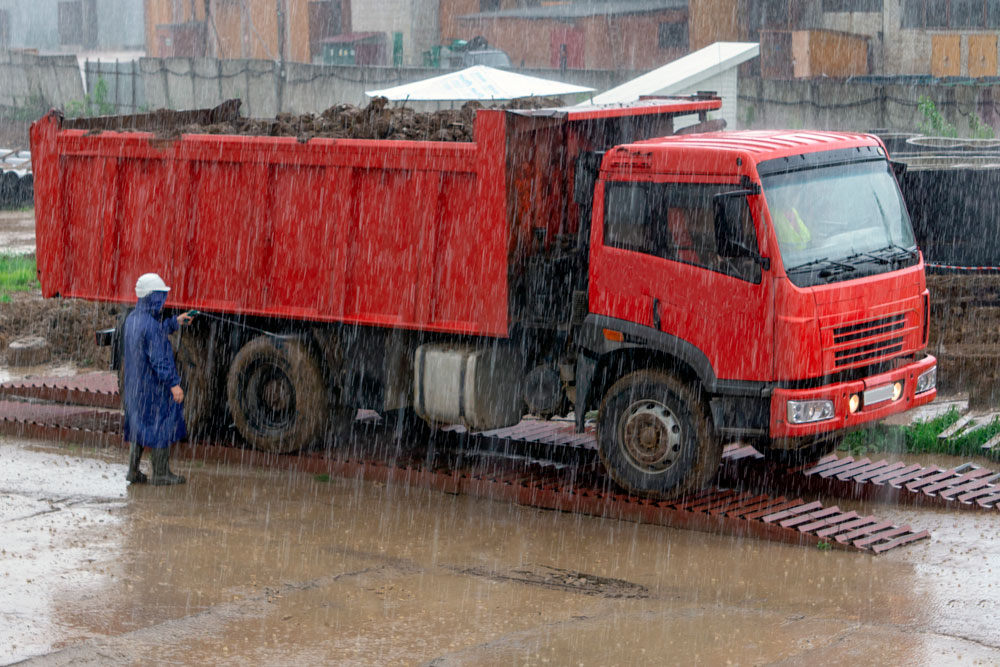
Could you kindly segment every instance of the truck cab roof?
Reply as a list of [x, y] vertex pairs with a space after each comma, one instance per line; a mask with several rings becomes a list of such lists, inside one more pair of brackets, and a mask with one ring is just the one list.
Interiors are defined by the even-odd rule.
[[796, 169], [796, 157], [805, 167], [808, 154], [836, 151], [840, 161], [848, 161], [856, 151], [858, 159], [885, 158], [885, 152], [880, 140], [874, 135], [860, 133], [820, 131], [770, 130], [746, 130], [667, 136], [619, 146], [605, 157], [603, 168], [611, 172], [626, 170], [634, 176], [637, 172], [661, 173], [744, 174], [749, 166], [777, 160], [781, 162], [769, 164], [769, 171]]

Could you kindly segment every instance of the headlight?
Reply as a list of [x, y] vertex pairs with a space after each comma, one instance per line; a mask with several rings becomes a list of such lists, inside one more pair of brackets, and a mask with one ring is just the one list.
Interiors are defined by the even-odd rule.
[[799, 424], [815, 422], [830, 419], [834, 417], [834, 408], [833, 401], [829, 400], [809, 400], [807, 401], [788, 401], [787, 406], [787, 418], [790, 423], [795, 424]]
[[919, 394], [930, 390], [936, 388], [936, 366], [935, 366], [920, 375], [916, 381], [915, 394]]

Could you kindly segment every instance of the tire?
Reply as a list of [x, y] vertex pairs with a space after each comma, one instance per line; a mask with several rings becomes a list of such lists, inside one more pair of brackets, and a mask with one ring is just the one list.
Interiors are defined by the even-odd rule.
[[111, 352], [112, 360], [112, 366], [117, 365], [116, 372], [119, 396], [121, 401], [122, 408], [124, 408], [124, 324], [126, 319], [133, 309], [131, 308], [126, 308], [118, 315], [114, 334], [112, 338], [112, 348]]
[[181, 379], [181, 385], [184, 392], [183, 413], [189, 440], [207, 437], [218, 431], [221, 424], [217, 422], [221, 400], [221, 389], [219, 379], [212, 362], [210, 332], [207, 328], [193, 329], [189, 326], [181, 329], [177, 338], [175, 348], [175, 364]]
[[237, 430], [249, 443], [259, 450], [277, 453], [294, 452], [320, 441], [327, 428], [330, 407], [329, 394], [317, 359], [301, 341], [261, 336], [250, 341], [239, 351], [231, 364], [227, 379], [227, 396], [229, 408]]
[[644, 370], [631, 373], [618, 381], [604, 394], [598, 417], [598, 440], [600, 457], [612, 479], [625, 490], [636, 495], [666, 499], [702, 489], [716, 474], [721, 463], [722, 443], [715, 433], [705, 407], [694, 388], [667, 372]]

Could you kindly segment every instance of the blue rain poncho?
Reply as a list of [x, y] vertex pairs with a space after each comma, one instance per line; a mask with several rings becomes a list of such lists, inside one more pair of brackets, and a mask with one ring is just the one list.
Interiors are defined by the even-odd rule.
[[124, 387], [122, 391], [124, 410], [124, 436], [126, 441], [152, 448], [164, 448], [186, 437], [182, 406], [174, 401], [170, 389], [181, 382], [174, 362], [172, 348], [167, 336], [177, 330], [179, 325], [175, 317], [159, 320], [167, 296], [166, 292], [156, 291], [138, 300], [136, 307], [125, 320], [123, 340]]

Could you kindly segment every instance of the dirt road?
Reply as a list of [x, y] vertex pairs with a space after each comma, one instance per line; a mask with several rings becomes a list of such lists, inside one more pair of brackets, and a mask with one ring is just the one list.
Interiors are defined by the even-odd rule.
[[787, 546], [543, 511], [431, 491], [274, 471], [181, 462], [174, 467], [190, 477], [184, 487], [126, 486], [123, 450], [91, 450], [0, 439], [0, 518], [5, 528], [0, 560], [0, 665], [26, 659], [28, 665], [205, 664], [661, 665], [666, 664], [996, 664], [1000, 659], [1000, 601], [992, 569], [1000, 556], [996, 514], [933, 512], [878, 507], [879, 516], [930, 528], [933, 538], [880, 557]]
[[35, 249], [35, 222], [33, 210], [0, 210], [0, 251], [12, 253], [33, 253]]

